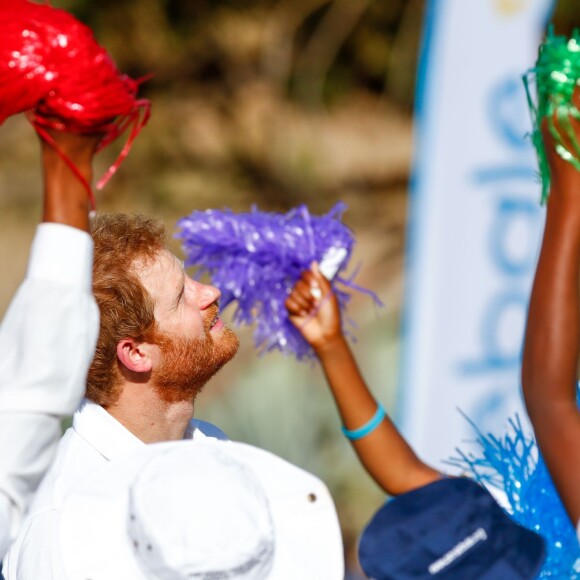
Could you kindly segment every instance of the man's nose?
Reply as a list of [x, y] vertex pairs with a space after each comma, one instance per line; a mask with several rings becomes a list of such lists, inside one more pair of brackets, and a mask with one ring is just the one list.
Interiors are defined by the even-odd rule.
[[219, 289], [213, 286], [199, 283], [198, 288], [198, 304], [201, 311], [217, 301], [220, 297], [221, 293]]

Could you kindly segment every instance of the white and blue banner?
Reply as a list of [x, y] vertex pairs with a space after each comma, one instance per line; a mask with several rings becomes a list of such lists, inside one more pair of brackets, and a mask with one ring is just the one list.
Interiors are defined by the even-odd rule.
[[521, 352], [527, 307], [543, 226], [544, 210], [539, 206], [540, 192], [535, 155], [528, 135], [531, 125], [521, 75], [535, 63], [539, 44], [552, 7], [552, 0], [428, 0], [417, 96], [416, 152], [410, 209], [402, 371], [399, 398], [399, 424], [422, 459], [437, 463], [453, 455], [455, 448], [474, 438], [474, 431], [457, 410], [461, 410], [483, 430], [501, 435], [515, 411], [524, 416], [520, 387]]

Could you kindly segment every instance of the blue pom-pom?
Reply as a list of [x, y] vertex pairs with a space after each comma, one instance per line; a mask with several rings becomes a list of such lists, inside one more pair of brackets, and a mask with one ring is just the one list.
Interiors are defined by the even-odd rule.
[[485, 435], [468, 419], [477, 434], [476, 444], [481, 448], [478, 454], [464, 452], [457, 448], [458, 457], [450, 459], [447, 463], [459, 468], [469, 476], [488, 487], [494, 487], [504, 492], [508, 501], [510, 516], [521, 525], [542, 535], [546, 542], [547, 556], [538, 578], [575, 579], [580, 578], [580, 570], [577, 566], [580, 556], [580, 549], [575, 530], [566, 512], [552, 481], [542, 457], [533, 438], [525, 435], [518, 415], [510, 423], [510, 431], [501, 438], [496, 437], [491, 434]]
[[327, 215], [312, 216], [304, 205], [285, 214], [261, 212], [254, 207], [251, 212], [238, 214], [228, 209], [197, 211], [178, 221], [179, 232], [175, 235], [181, 240], [186, 259], [186, 266], [198, 266], [197, 277], [208, 274], [212, 282], [221, 292], [222, 308], [235, 301], [237, 305], [233, 318], [235, 323], [242, 325], [255, 324], [254, 339], [257, 349], [262, 353], [277, 349], [285, 353], [292, 353], [300, 360], [314, 357], [312, 350], [291, 322], [284, 304], [287, 297], [296, 282], [313, 261], [320, 261], [330, 248], [343, 248], [347, 254], [332, 282], [333, 288], [343, 313], [350, 298], [349, 290], [358, 290], [371, 295], [380, 304], [374, 294], [355, 285], [352, 280], [341, 277], [340, 273], [346, 269], [354, 244], [354, 235], [340, 220], [346, 206], [340, 202]]

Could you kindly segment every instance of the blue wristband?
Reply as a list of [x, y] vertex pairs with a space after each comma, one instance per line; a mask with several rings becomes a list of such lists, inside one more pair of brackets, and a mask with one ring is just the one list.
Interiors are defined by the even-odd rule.
[[342, 426], [341, 429], [344, 435], [351, 440], [357, 440], [366, 436], [375, 430], [383, 420], [385, 418], [386, 414], [384, 409], [380, 403], [378, 403], [376, 412], [372, 418], [363, 426], [355, 430], [349, 430]]

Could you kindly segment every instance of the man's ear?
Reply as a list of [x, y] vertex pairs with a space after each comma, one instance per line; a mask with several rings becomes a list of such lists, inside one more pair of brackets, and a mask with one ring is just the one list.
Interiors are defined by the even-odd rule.
[[130, 371], [138, 373], [146, 373], [152, 370], [153, 363], [150, 350], [151, 345], [128, 338], [120, 341], [117, 345], [117, 356], [120, 362]]

